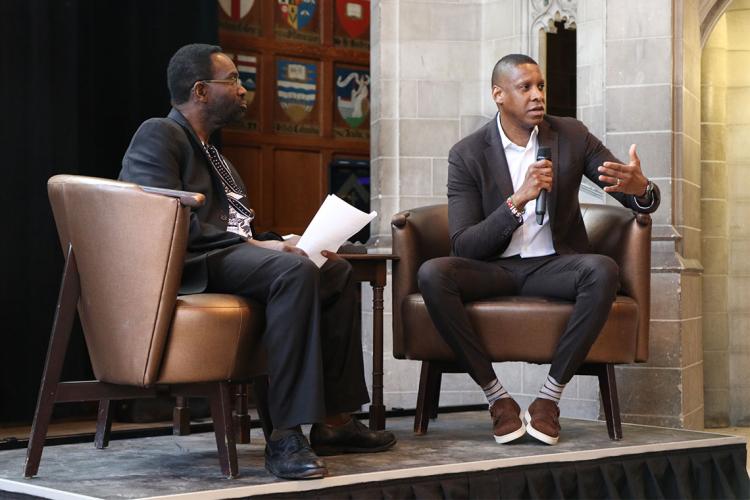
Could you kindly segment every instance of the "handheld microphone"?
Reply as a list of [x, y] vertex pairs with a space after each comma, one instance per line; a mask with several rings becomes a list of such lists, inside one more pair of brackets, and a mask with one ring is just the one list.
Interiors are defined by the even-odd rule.
[[[541, 190], [536, 200], [535, 210], [536, 216], [536, 220], [539, 225], [543, 224], [547, 206], [547, 190]], [[539, 147], [536, 160], [551, 159], [551, 149], [548, 147]]]

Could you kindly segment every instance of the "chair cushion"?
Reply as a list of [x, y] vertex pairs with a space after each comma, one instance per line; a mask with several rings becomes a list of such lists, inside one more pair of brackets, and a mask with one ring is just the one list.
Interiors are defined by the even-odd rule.
[[235, 295], [217, 294], [198, 294], [178, 296], [171, 328], [168, 337], [158, 384], [164, 384], [235, 380], [241, 380], [265, 372], [265, 350], [260, 348], [260, 341], [264, 326], [264, 309], [258, 304]]
[[[525, 361], [537, 363], [546, 363], [550, 362], [556, 346], [573, 309], [573, 303], [544, 298], [516, 297], [499, 297], [466, 304], [470, 320], [482, 343], [493, 361]], [[634, 300], [625, 296], [617, 296], [605, 326], [586, 358], [586, 362], [631, 363], [635, 360], [638, 307]], [[439, 335], [430, 318], [421, 294], [410, 294], [404, 298], [402, 311], [404, 348], [404, 356], [409, 359], [437, 361], [455, 361], [451, 350]]]

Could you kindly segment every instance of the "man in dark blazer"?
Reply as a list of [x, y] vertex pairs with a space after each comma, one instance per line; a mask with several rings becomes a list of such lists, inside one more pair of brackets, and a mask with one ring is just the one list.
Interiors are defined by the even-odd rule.
[[[252, 223], [254, 218], [239, 172], [210, 143], [211, 134], [228, 123], [241, 119], [246, 108], [244, 90], [234, 63], [217, 46], [194, 44], [180, 48], [169, 62], [167, 77], [173, 108], [166, 118], [152, 118], [141, 124], [124, 156], [119, 179], [144, 185], [203, 193], [206, 197], [205, 205], [191, 212], [187, 254], [180, 293], [209, 292], [239, 294], [265, 304], [266, 327], [263, 338], [268, 355], [270, 411], [274, 428], [265, 450], [266, 468], [277, 476], [287, 478], [320, 478], [328, 473], [324, 462], [317, 455], [351, 452], [373, 452], [388, 449], [397, 441], [391, 432], [372, 432], [350, 414], [369, 401], [364, 375], [360, 332], [352, 327], [356, 296], [349, 263], [330, 252], [322, 252], [329, 260], [319, 269], [295, 243], [272, 235], [256, 234]], [[300, 424], [312, 423], [309, 443], [301, 431]]]
[[[418, 280], [426, 305], [439, 333], [453, 349], [460, 363], [484, 391], [489, 403], [495, 441], [506, 444], [527, 433], [545, 443], [554, 444], [559, 440], [559, 401], [564, 388], [585, 358], [606, 320], [618, 287], [618, 267], [611, 258], [591, 253], [578, 201], [579, 186], [584, 175], [628, 208], [641, 212], [652, 213], [659, 205], [659, 189], [643, 175], [634, 144], [629, 150], [630, 163], [621, 163], [579, 120], [545, 115], [544, 79], [536, 62], [526, 55], [512, 54], [500, 59], [492, 71], [492, 96], [500, 113], [483, 127], [457, 143], [449, 152], [448, 195], [452, 256], [430, 260], [419, 269]], [[489, 357], [470, 324], [463, 303], [497, 295], [547, 296], [575, 302], [573, 312], [554, 354], [547, 380], [525, 414], [527, 424], [523, 424], [521, 409], [498, 380]], [[535, 215], [535, 203], [543, 189], [547, 192], [546, 211], [538, 224]], [[549, 159], [537, 159], [541, 147], [550, 148]]]

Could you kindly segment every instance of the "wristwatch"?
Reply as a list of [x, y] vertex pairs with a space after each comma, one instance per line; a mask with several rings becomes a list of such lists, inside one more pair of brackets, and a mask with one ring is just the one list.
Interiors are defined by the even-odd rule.
[[654, 190], [654, 184], [653, 182], [649, 180], [644, 195], [636, 197], [641, 200], [650, 200], [652, 196], [652, 194]]

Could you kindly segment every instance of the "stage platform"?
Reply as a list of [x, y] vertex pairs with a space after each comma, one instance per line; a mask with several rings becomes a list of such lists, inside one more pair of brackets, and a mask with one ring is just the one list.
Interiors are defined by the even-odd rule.
[[279, 481], [263, 469], [263, 439], [260, 430], [253, 429], [251, 445], [238, 445], [240, 477], [232, 480], [221, 478], [213, 433], [205, 433], [188, 436], [165, 436], [111, 441], [108, 450], [96, 450], [91, 443], [45, 447], [38, 476], [29, 480], [21, 478], [26, 449], [0, 451], [0, 498], [112, 499], [147, 498], [221, 499], [270, 495], [274, 498], [594, 498], [748, 498], [750, 494], [746, 456], [746, 440], [735, 436], [624, 424], [624, 440], [610, 442], [604, 422], [562, 419], [563, 433], [558, 446], [546, 446], [527, 436], [512, 445], [498, 445], [491, 439], [489, 415], [483, 411], [439, 415], [425, 436], [413, 436], [411, 416], [388, 419], [388, 428], [396, 433], [400, 443], [391, 451], [372, 455], [346, 455], [326, 458], [332, 476], [312, 481]]

